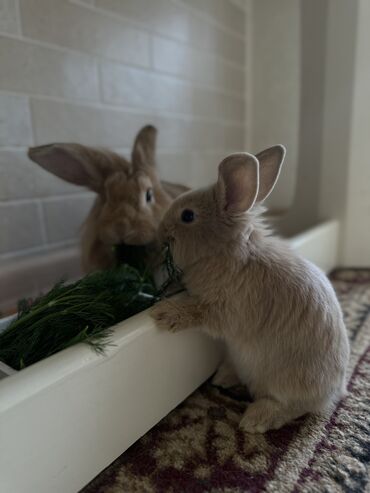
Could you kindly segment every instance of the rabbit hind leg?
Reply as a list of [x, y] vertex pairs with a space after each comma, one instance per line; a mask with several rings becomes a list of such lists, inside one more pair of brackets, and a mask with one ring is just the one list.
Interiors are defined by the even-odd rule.
[[242, 418], [239, 426], [245, 431], [249, 433], [263, 433], [272, 429], [278, 429], [280, 428], [289, 422], [307, 413], [301, 406], [295, 406], [289, 407], [269, 397], [264, 398], [261, 398], [250, 404], [248, 406]]

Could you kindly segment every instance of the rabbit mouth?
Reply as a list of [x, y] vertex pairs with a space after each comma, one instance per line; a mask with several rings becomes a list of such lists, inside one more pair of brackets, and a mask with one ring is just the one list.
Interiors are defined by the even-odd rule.
[[138, 269], [146, 264], [147, 257], [148, 251], [147, 245], [129, 245], [122, 243], [114, 246], [115, 253], [117, 264], [127, 264], [133, 267]]

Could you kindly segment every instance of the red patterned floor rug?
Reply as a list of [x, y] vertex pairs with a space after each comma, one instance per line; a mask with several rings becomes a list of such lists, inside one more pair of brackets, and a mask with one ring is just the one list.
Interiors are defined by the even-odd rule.
[[245, 434], [237, 427], [246, 405], [247, 398], [244, 389], [221, 390], [207, 383], [202, 386], [83, 489], [83, 493], [135, 493], [170, 492], [174, 493], [231, 492], [344, 492], [349, 493], [370, 491], [369, 475], [370, 469], [370, 270], [345, 270], [334, 271], [332, 279], [343, 309], [352, 347], [349, 371], [348, 395], [327, 419], [310, 416], [304, 417], [277, 431], [272, 431], [262, 435]]

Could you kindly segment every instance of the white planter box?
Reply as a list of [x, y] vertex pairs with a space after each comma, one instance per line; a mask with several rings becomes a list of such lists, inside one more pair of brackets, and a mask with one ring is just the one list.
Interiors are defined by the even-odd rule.
[[[221, 357], [222, 348], [195, 329], [173, 334], [157, 330], [147, 313], [143, 312], [117, 325], [113, 337], [114, 346], [108, 348], [106, 356], [97, 355], [84, 345], [77, 345], [0, 380], [0, 493], [75, 493], [183, 400], [215, 371]], [[330, 221], [290, 240], [294, 247], [326, 271], [336, 266], [337, 254], [338, 223]]]

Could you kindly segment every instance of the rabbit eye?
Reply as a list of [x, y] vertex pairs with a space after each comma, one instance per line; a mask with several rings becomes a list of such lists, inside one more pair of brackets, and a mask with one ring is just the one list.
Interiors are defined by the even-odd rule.
[[146, 202], [149, 203], [153, 201], [154, 197], [154, 193], [152, 188], [148, 188], [150, 189], [147, 189], [146, 194]]
[[190, 223], [194, 221], [195, 215], [193, 211], [189, 209], [186, 209], [182, 211], [181, 216], [181, 220], [185, 223]]

